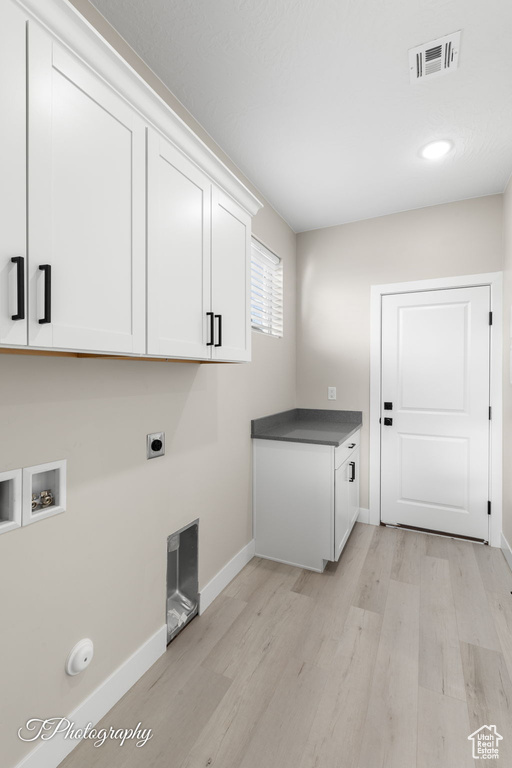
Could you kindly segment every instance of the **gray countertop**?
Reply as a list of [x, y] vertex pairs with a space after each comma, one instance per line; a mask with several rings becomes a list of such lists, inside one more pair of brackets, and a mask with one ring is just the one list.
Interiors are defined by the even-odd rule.
[[315, 409], [293, 409], [251, 421], [251, 436], [255, 439], [261, 439], [338, 446], [358, 430], [362, 424], [362, 411], [350, 411]]

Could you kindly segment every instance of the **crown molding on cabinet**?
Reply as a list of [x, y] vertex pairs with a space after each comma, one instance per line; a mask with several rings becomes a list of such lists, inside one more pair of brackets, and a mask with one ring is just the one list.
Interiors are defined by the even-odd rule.
[[217, 184], [222, 188], [252, 217], [263, 207], [262, 202], [237, 178], [192, 130], [148, 84], [67, 0], [14, 0], [17, 4], [45, 27], [98, 74], [141, 114], [144, 119], [163, 134]]

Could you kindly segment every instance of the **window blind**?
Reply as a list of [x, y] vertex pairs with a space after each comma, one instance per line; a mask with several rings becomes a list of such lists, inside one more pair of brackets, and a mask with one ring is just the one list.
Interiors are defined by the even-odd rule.
[[283, 267], [281, 259], [254, 238], [252, 238], [251, 245], [251, 323], [253, 328], [261, 332], [271, 335], [281, 337], [283, 336]]

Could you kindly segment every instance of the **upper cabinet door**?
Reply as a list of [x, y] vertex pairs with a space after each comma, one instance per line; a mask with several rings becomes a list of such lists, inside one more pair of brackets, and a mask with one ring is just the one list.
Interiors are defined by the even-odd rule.
[[34, 24], [29, 27], [28, 45], [29, 89], [29, 293], [30, 305], [29, 342], [31, 346], [118, 353], [143, 353], [145, 346], [145, 126], [140, 116], [90, 69]]
[[25, 276], [26, 264], [26, 65], [26, 18], [17, 6], [7, 0], [0, 2], [0, 29], [2, 33], [2, 42], [0, 46], [0, 102], [2, 106], [2, 115], [0, 119], [0, 344], [27, 345], [26, 294]]
[[213, 186], [212, 196], [212, 308], [215, 315], [215, 328], [213, 352], [213, 359], [231, 361], [247, 361], [251, 360], [250, 313], [250, 242], [251, 224], [250, 217], [229, 197]]
[[209, 359], [211, 346], [207, 345], [210, 328], [209, 313], [210, 305], [210, 180], [171, 144], [154, 131], [148, 129], [148, 291], [147, 295], [148, 341], [148, 354], [199, 359]]

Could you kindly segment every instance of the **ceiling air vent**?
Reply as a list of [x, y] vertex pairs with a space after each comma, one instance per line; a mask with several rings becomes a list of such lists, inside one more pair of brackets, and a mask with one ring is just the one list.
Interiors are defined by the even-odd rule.
[[424, 44], [409, 50], [410, 80], [414, 83], [449, 73], [457, 69], [460, 44], [461, 31], [457, 31], [449, 35]]

